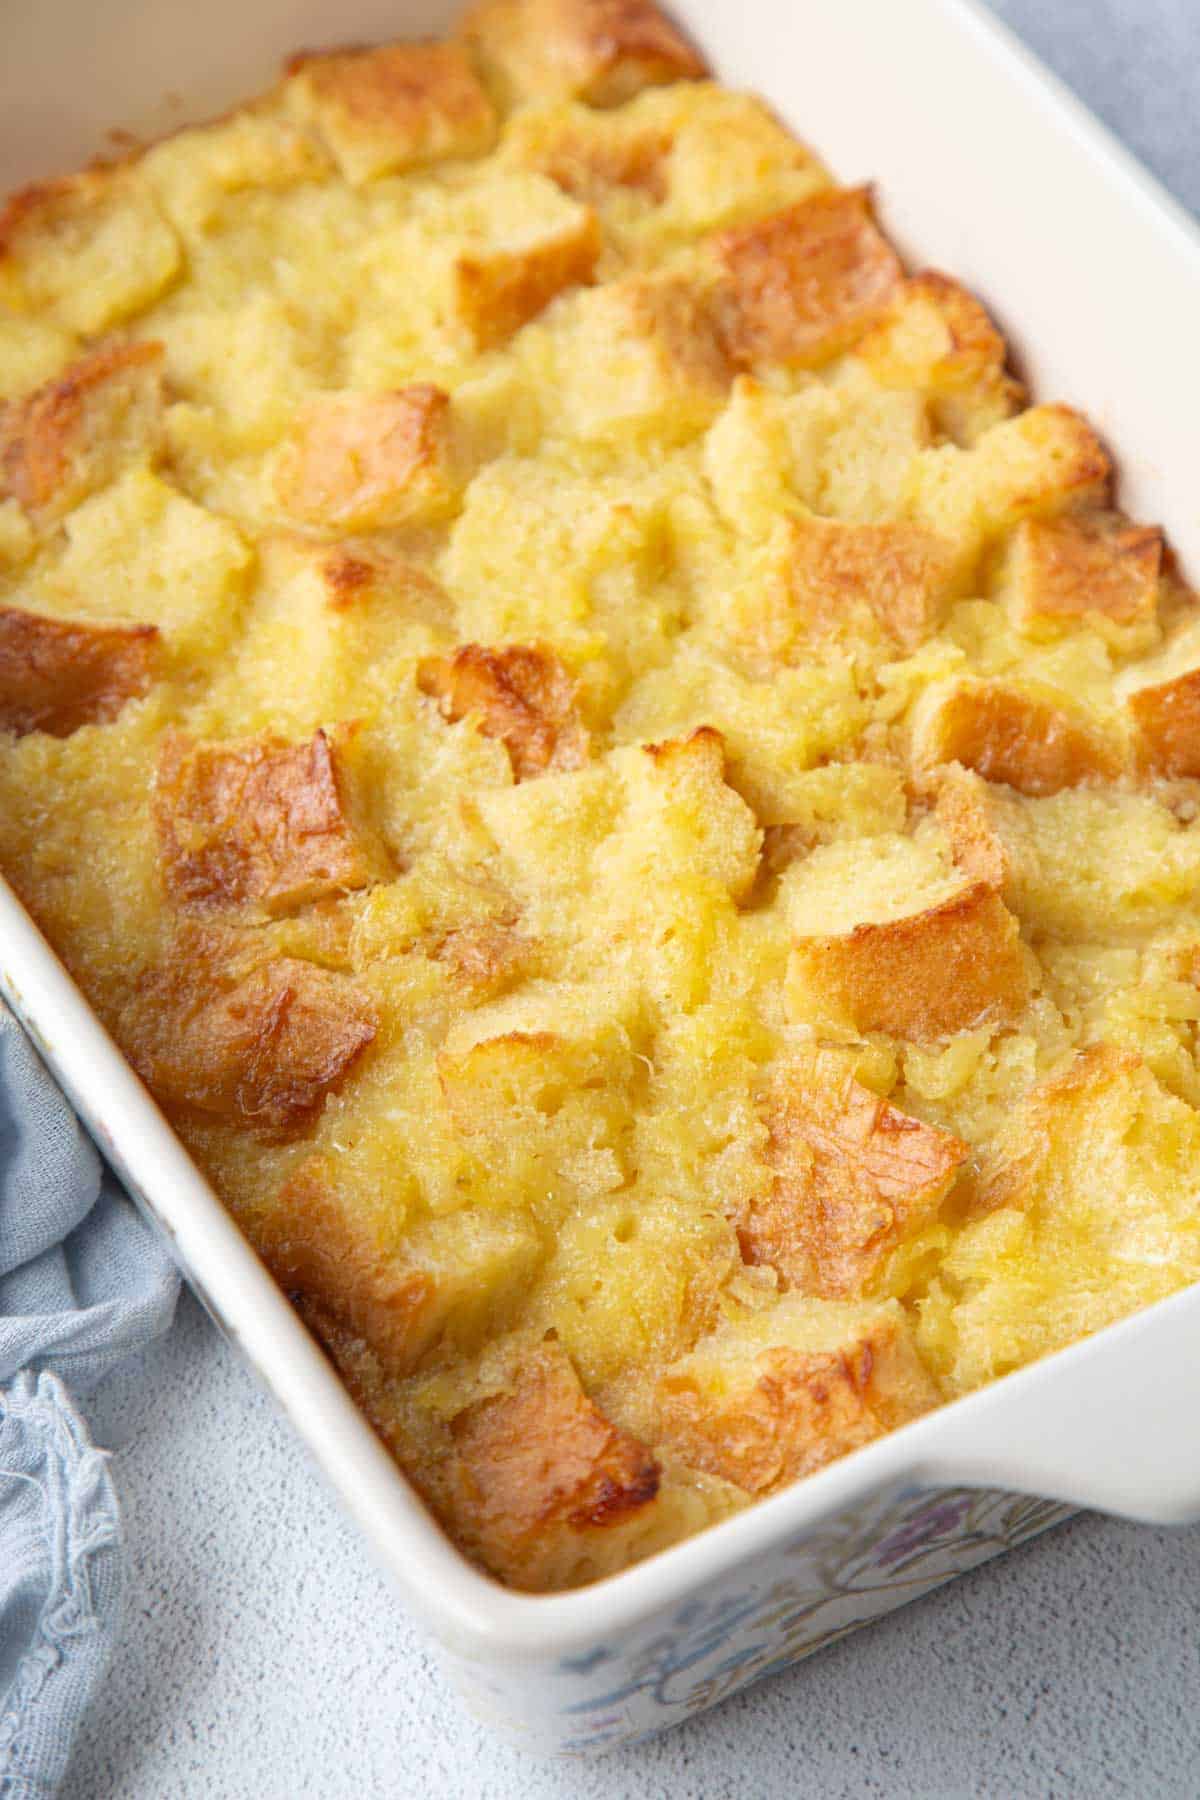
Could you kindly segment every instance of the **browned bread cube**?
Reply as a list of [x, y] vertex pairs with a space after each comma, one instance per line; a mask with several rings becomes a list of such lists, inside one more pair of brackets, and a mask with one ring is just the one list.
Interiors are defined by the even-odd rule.
[[0, 300], [12, 300], [20, 308], [40, 309], [71, 331], [93, 336], [136, 315], [156, 300], [180, 273], [183, 258], [177, 237], [159, 211], [150, 192], [134, 169], [95, 167], [74, 175], [28, 188], [13, 195], [0, 213]]
[[659, 204], [667, 195], [667, 172], [665, 166], [673, 138], [667, 122], [649, 119], [635, 121], [627, 112], [613, 117], [572, 101], [557, 105], [535, 107], [517, 114], [506, 128], [502, 154], [513, 166], [543, 174], [574, 199], [589, 205], [604, 205], [622, 188]]
[[742, 363], [777, 362], [800, 367], [814, 366], [844, 352], [879, 317], [901, 275], [899, 260], [875, 223], [868, 188], [824, 191], [768, 218], [725, 231], [716, 240], [717, 256], [729, 280], [724, 329], [731, 354]]
[[877, 378], [889, 385], [954, 389], [1000, 373], [1006, 360], [1006, 343], [980, 302], [954, 279], [930, 269], [903, 281], [894, 291], [886, 313], [858, 344], [857, 354], [868, 363]]
[[1155, 624], [1164, 542], [1158, 528], [1134, 526], [1116, 514], [1100, 513], [1022, 523], [1014, 537], [1009, 567], [1012, 617], [1019, 628], [1034, 635], [1083, 623], [1092, 626], [1123, 649]]
[[865, 922], [842, 934], [799, 938], [792, 950], [789, 981], [799, 993], [810, 986], [857, 1028], [920, 1042], [989, 1023], [1007, 1024], [1020, 1015], [1029, 1000], [1029, 979], [1020, 944], [1018, 923], [989, 884], [975, 882], [919, 913], [880, 922]]
[[948, 840], [955, 864], [969, 879], [1000, 890], [1007, 884], [1010, 873], [1009, 853], [993, 820], [988, 792], [980, 776], [953, 765], [933, 771], [930, 784], [935, 798], [934, 813]]
[[234, 908], [252, 904], [278, 916], [318, 899], [367, 886], [387, 868], [379, 840], [356, 819], [344, 749], [321, 729], [308, 742], [294, 743], [268, 736], [241, 743], [195, 742], [180, 731], [167, 734], [160, 753], [153, 804], [166, 890], [175, 904], [206, 909]]
[[430, 954], [447, 972], [454, 985], [465, 995], [476, 1001], [501, 991], [532, 970], [537, 960], [537, 943], [521, 932], [513, 920], [499, 917], [451, 928], [430, 944]]
[[173, 953], [175, 965], [144, 976], [125, 1022], [136, 1066], [158, 1098], [169, 1108], [232, 1121], [272, 1136], [288, 1137], [310, 1126], [330, 1093], [337, 1090], [377, 1033], [375, 1008], [350, 979], [304, 960], [281, 957], [260, 964], [241, 975], [226, 975], [219, 963], [206, 959], [201, 940], [185, 937]]
[[310, 1304], [324, 1311], [370, 1345], [391, 1372], [406, 1372], [427, 1337], [422, 1325], [433, 1296], [433, 1282], [429, 1273], [402, 1256], [389, 1255], [378, 1243], [366, 1219], [344, 1200], [319, 1157], [306, 1159], [284, 1185], [265, 1218], [255, 1224], [256, 1247], [279, 1284], [302, 1311]]
[[1200, 778], [1200, 669], [1189, 670], [1166, 681], [1148, 684], [1135, 689], [1128, 695], [1128, 706], [1137, 734], [1140, 759], [1144, 767], [1156, 774], [1175, 778]]
[[753, 1203], [739, 1225], [739, 1238], [746, 1261], [772, 1265], [788, 1287], [827, 1299], [857, 1298], [875, 1289], [894, 1250], [934, 1217], [970, 1147], [958, 1139], [898, 1110], [857, 1081], [837, 1052], [810, 1049], [798, 1052], [781, 1070], [766, 1099], [765, 1118], [770, 1132], [768, 1158], [775, 1177], [770, 1192]]
[[455, 1524], [481, 1559], [496, 1573], [518, 1586], [539, 1587], [538, 1566], [554, 1554], [556, 1538], [611, 1528], [652, 1503], [658, 1493], [660, 1470], [649, 1448], [609, 1421], [584, 1392], [569, 1357], [555, 1342], [548, 1341], [528, 1351], [503, 1390], [468, 1407], [453, 1422], [452, 1510]]
[[278, 458], [273, 475], [277, 500], [289, 516], [305, 523], [337, 530], [371, 529], [435, 519], [449, 510], [456, 496], [450, 429], [450, 401], [442, 389], [421, 382], [392, 393], [328, 395], [310, 403]]
[[300, 538], [285, 544], [284, 551], [292, 550], [301, 567], [309, 558], [329, 608], [340, 615], [366, 609], [378, 600], [396, 594], [402, 594], [416, 616], [440, 623], [449, 619], [451, 610], [448, 598], [432, 577], [404, 557], [362, 541], [315, 545], [309, 540]]
[[[940, 1396], [916, 1354], [900, 1307], [842, 1307], [798, 1300], [784, 1302], [768, 1326], [757, 1320], [731, 1321], [666, 1370], [658, 1385], [660, 1442], [689, 1464], [757, 1496], [773, 1492], [864, 1445], [935, 1405]], [[795, 1308], [795, 1329], [787, 1330], [789, 1306]]]
[[922, 390], [929, 396], [938, 423], [956, 439], [975, 438], [980, 430], [1014, 412], [1022, 397], [1020, 385], [1006, 373], [1007, 345], [981, 303], [956, 281], [936, 271], [925, 271], [898, 284], [885, 314], [856, 345], [856, 352], [882, 386]]
[[500, 739], [508, 750], [515, 779], [519, 781], [551, 771], [581, 767], [588, 759], [588, 738], [576, 710], [574, 685], [560, 659], [541, 645], [513, 645], [495, 648], [470, 643], [459, 647], [450, 658], [427, 658], [419, 668], [421, 691], [436, 699], [443, 717], [452, 722], [474, 717], [483, 736]]
[[1200, 1154], [1200, 1120], [1194, 1107], [1162, 1084], [1144, 1058], [1122, 1045], [1102, 1041], [1087, 1043], [1017, 1095], [984, 1149], [971, 1206], [921, 1307], [920, 1340], [950, 1392], [959, 1394], [1087, 1335], [1197, 1279], [1193, 1172]]
[[447, 1216], [416, 1222], [406, 1216], [404, 1205], [375, 1183], [368, 1204], [361, 1189], [347, 1189], [336, 1156], [318, 1153], [304, 1158], [252, 1225], [255, 1245], [285, 1292], [322, 1337], [330, 1337], [330, 1325], [366, 1343], [390, 1377], [404, 1377], [438, 1342], [476, 1340], [496, 1320], [509, 1298], [529, 1278], [541, 1249], [528, 1222], [501, 1212], [466, 1208]]
[[1061, 1139], [1076, 1130], [1089, 1111], [1104, 1108], [1109, 1090], [1127, 1081], [1142, 1065], [1139, 1056], [1110, 1043], [1096, 1043], [1076, 1052], [1065, 1067], [1032, 1087], [1024, 1098], [1018, 1115], [1010, 1121], [1002, 1143], [984, 1162], [978, 1182], [977, 1205], [980, 1212], [1003, 1206], [1020, 1206], [1028, 1200], [1031, 1189], [1043, 1179], [1053, 1189], [1056, 1159], [1062, 1162]]
[[597, 107], [619, 106], [645, 87], [704, 76], [706, 66], [692, 46], [651, 0], [481, 0], [468, 11], [461, 29], [510, 100], [577, 98]]
[[156, 454], [162, 437], [162, 344], [154, 342], [98, 348], [36, 391], [0, 410], [0, 500], [11, 497], [39, 520], [56, 520], [92, 492], [109, 482], [127, 462]]
[[1110, 490], [1113, 467], [1103, 444], [1083, 415], [1064, 405], [1034, 406], [989, 428], [968, 450], [949, 444], [921, 452], [911, 469], [909, 509], [912, 515], [959, 546], [965, 554], [974, 555], [992, 540], [1029, 519], [1050, 519], [1105, 506]]
[[22, 735], [37, 731], [64, 738], [83, 726], [114, 720], [126, 702], [146, 693], [153, 678], [159, 634], [156, 627], [146, 624], [114, 625], [50, 618], [10, 606], [0, 606], [0, 730]]
[[547, 1030], [512, 1030], [481, 1038], [464, 1047], [442, 1048], [438, 1058], [439, 1083], [449, 1114], [458, 1130], [467, 1135], [490, 1136], [519, 1114], [535, 1119], [549, 1096], [563, 1093], [594, 1072], [601, 1059], [589, 1057], [587, 1045]]
[[603, 240], [595, 213], [559, 195], [557, 206], [536, 222], [497, 233], [495, 241], [458, 254], [451, 271], [453, 311], [479, 349], [496, 347], [536, 316], [563, 290], [592, 280]]
[[675, 826], [663, 831], [667, 821], [678, 821], [690, 840], [687, 864], [723, 888], [735, 902], [749, 894], [757, 874], [763, 836], [756, 817], [728, 777], [724, 734], [705, 724], [684, 737], [643, 744], [622, 753], [627, 796], [635, 817], [642, 822], [649, 867], [653, 867], [655, 836], [665, 847]]
[[932, 533], [906, 523], [860, 524], [799, 516], [788, 523], [785, 557], [787, 582], [792, 603], [816, 633], [853, 631], [855, 615], [865, 611], [901, 651], [913, 652], [937, 626], [943, 605], [952, 587], [953, 556], [949, 547]]
[[687, 274], [670, 271], [633, 275], [603, 284], [583, 297], [565, 339], [563, 406], [568, 423], [583, 437], [622, 439], [641, 428], [667, 439], [687, 437], [709, 421], [727, 397], [732, 371], [720, 338], [709, 291]]
[[414, 43], [328, 53], [302, 53], [289, 61], [287, 93], [298, 114], [318, 129], [347, 179], [356, 184], [446, 158], [475, 157], [489, 150], [497, 131], [494, 110], [464, 51], [454, 44]]
[[966, 678], [938, 684], [925, 691], [913, 712], [912, 731], [913, 758], [921, 769], [956, 762], [979, 773], [988, 781], [1006, 784], [1027, 795], [1047, 795], [1090, 781], [1110, 781], [1121, 775], [1127, 760], [1124, 742], [1069, 697], [1036, 683]]

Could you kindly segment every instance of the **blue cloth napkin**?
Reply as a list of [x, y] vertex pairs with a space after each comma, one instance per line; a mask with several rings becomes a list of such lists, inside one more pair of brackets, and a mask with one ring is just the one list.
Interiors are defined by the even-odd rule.
[[86, 1392], [122, 1358], [167, 1330], [180, 1284], [165, 1249], [119, 1189], [13, 1016], [0, 1005], [0, 1800], [44, 1800], [55, 1793], [66, 1768], [76, 1727], [105, 1670], [119, 1624], [122, 1572], [119, 1512], [106, 1454], [94, 1447], [71, 1395]]

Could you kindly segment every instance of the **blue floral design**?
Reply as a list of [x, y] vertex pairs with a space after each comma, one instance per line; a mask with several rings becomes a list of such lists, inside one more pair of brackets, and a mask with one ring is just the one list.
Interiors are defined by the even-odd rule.
[[[961, 1489], [932, 1491], [908, 1488], [873, 1500], [806, 1533], [717, 1592], [690, 1599], [670, 1614], [649, 1623], [631, 1643], [597, 1644], [556, 1664], [558, 1699], [536, 1733], [563, 1754], [587, 1754], [639, 1740], [727, 1697], [851, 1632], [859, 1626], [1067, 1517], [1070, 1510], [1046, 1501], [987, 1491]], [[477, 1702], [499, 1723], [513, 1706], [494, 1670], [460, 1667], [458, 1671]]]

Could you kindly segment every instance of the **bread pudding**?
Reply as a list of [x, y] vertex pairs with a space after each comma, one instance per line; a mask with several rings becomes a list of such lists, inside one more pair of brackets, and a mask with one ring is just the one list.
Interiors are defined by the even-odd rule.
[[1121, 515], [1108, 450], [1077, 411], [1027, 400], [990, 312], [947, 273], [906, 269], [882, 230], [871, 189], [843, 187], [761, 102], [716, 85], [696, 48], [646, 0], [478, 0], [450, 41], [296, 55], [273, 90], [211, 123], [12, 197], [0, 226], [0, 865], [433, 1512], [470, 1557], [511, 1586], [543, 1592], [608, 1575], [953, 1399], [1200, 1277], [1200, 615], [1156, 529]]

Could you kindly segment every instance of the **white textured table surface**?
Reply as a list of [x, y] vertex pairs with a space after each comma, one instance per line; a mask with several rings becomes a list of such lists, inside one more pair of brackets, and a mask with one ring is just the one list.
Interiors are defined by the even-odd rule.
[[[107, 1383], [90, 1408], [97, 1439], [117, 1449], [134, 1586], [123, 1644], [105, 1692], [85, 1724], [64, 1800], [358, 1800], [378, 1796], [515, 1800], [805, 1796], [1034, 1797], [1193, 1796], [1200, 1792], [1200, 1529], [1173, 1535], [1088, 1518], [1077, 1521], [640, 1750], [589, 1764], [538, 1764], [505, 1747], [467, 1718], [269, 1403], [189, 1298], [170, 1339]], [[1200, 6], [1193, 0], [997, 0], [997, 7], [1192, 207], [1200, 208]]]

